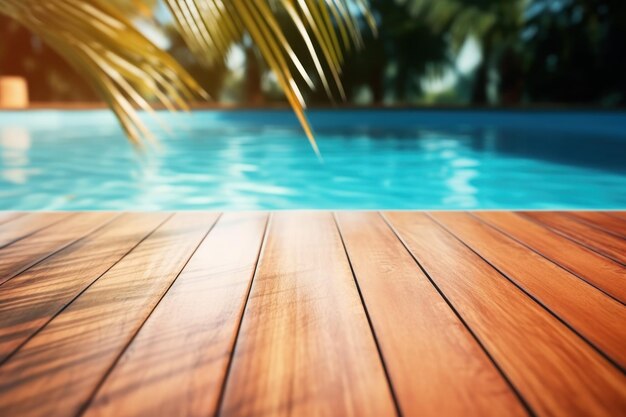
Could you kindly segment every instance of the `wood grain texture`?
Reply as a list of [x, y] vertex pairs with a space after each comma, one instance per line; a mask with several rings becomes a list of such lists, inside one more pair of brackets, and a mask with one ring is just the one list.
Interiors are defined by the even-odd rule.
[[115, 218], [118, 214], [102, 212], [88, 212], [75, 215], [64, 221], [43, 229], [0, 250], [0, 286], [11, 278], [53, 253], [62, 249], [73, 242], [81, 238]]
[[392, 228], [376, 213], [338, 213], [335, 220], [329, 212], [275, 214], [265, 235], [267, 240], [259, 254], [267, 216], [261, 213], [228, 213], [212, 228], [216, 213], [122, 213], [110, 220], [107, 213], [5, 213], [0, 212], [0, 234], [10, 243], [0, 250], [0, 265], [23, 265], [24, 270], [0, 286], [0, 416], [80, 416], [84, 417], [129, 416], [389, 416], [471, 415], [594, 416], [626, 416], [626, 373], [599, 351], [598, 341], [621, 355], [623, 311], [606, 307], [606, 299], [626, 309], [616, 300], [623, 290], [623, 267], [581, 241], [599, 236], [622, 239], [588, 220], [626, 219], [623, 211], [576, 218], [574, 213], [551, 214], [584, 227], [565, 233], [520, 213], [437, 214], [385, 213]]
[[559, 213], [543, 212], [523, 212], [524, 215], [547, 226], [569, 238], [602, 254], [626, 266], [626, 240], [602, 231]]
[[379, 355], [332, 214], [323, 212], [301, 213], [280, 212], [273, 215], [268, 232], [268, 236], [244, 315], [230, 371], [228, 376], [220, 416], [392, 416], [396, 414], [393, 400]]
[[567, 214], [572, 216], [584, 222], [608, 232], [612, 233], [622, 238], [626, 238], [626, 219], [623, 219], [608, 212], [599, 212], [579, 211], [577, 212], [568, 212]]
[[135, 334], [189, 259], [218, 216], [214, 214], [191, 213], [175, 215], [107, 272], [40, 332], [26, 343], [11, 359], [0, 368], [0, 415], [15, 416], [75, 416], [88, 401], [109, 369]]
[[362, 294], [402, 411], [403, 416], [521, 416], [527, 414], [510, 387], [468, 330], [441, 296], [378, 213], [341, 212], [337, 214], [338, 223]]
[[626, 211], [612, 211], [608, 213], [608, 214], [614, 217], [617, 217], [621, 219], [626, 220]]
[[517, 284], [624, 368], [626, 368], [626, 315], [626, 306], [607, 296], [582, 280], [475, 218], [465, 213], [440, 212], [431, 214], [434, 218], [510, 279]]
[[0, 225], [0, 248], [7, 246], [35, 232], [72, 216], [75, 213], [58, 212], [53, 213], [28, 213], [10, 222]]
[[538, 416], [616, 416], [626, 411], [626, 376], [563, 324], [537, 304], [464, 245], [425, 214], [404, 212], [385, 214], [414, 255], [482, 343], [510, 380]]
[[23, 212], [7, 211], [3, 211], [1, 212], [0, 213], [0, 224], [8, 223], [8, 222], [16, 219], [20, 217], [25, 215], [25, 213]]
[[528, 219], [511, 212], [473, 212], [475, 216], [521, 242], [559, 265], [626, 304], [626, 268], [611, 260], [570, 240], [555, 232]]
[[106, 381], [85, 413], [85, 417], [124, 416], [210, 416], [215, 414], [219, 397], [259, 253], [268, 215], [260, 213], [244, 214], [225, 214], [203, 242], [172, 287], [151, 315]]
[[0, 289], [0, 364], [31, 336], [43, 326], [56, 314], [135, 246], [170, 215], [162, 213], [132, 213], [123, 215], [95, 233], [57, 253], [7, 282]]

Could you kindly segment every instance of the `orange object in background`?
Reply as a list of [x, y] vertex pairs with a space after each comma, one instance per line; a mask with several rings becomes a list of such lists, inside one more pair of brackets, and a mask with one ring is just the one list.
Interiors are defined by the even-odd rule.
[[26, 79], [22, 77], [12, 76], [0, 76], [0, 108], [26, 108], [29, 104], [28, 85]]

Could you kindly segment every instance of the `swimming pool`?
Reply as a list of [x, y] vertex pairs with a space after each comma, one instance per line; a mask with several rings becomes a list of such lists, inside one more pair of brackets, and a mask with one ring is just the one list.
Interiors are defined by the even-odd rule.
[[140, 155], [129, 145], [109, 111], [47, 111], [0, 112], [0, 209], [27, 210], [57, 210], [318, 209], [626, 209], [626, 113], [542, 111], [403, 111], [399, 110], [311, 111], [310, 116], [324, 161], [320, 164], [290, 111], [197, 111], [185, 114], [159, 113], [174, 132], [170, 136], [160, 132], [161, 149]]

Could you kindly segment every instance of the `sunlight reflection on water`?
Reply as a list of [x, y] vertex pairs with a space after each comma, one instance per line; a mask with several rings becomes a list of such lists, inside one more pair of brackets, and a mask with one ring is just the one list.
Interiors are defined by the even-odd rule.
[[131, 209], [135, 210], [178, 209], [383, 209], [626, 208], [626, 139], [618, 133], [626, 124], [626, 116], [619, 114], [598, 121], [596, 115], [558, 114], [553, 117], [501, 113], [499, 117], [468, 112], [409, 113], [365, 112], [345, 116], [340, 112], [312, 115], [325, 164], [319, 163], [291, 115], [283, 112], [200, 112], [178, 118], [167, 116], [176, 137], [162, 137], [162, 151], [139, 155], [128, 144], [108, 112], [36, 112], [28, 115], [0, 113], [0, 209]]

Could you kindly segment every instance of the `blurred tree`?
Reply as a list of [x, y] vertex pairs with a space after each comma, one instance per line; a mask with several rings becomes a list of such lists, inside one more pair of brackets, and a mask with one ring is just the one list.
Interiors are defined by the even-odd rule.
[[[503, 101], [519, 101], [522, 95], [518, 41], [523, 25], [524, 0], [371, 0], [372, 8], [381, 28], [379, 39], [367, 38], [367, 50], [357, 56], [347, 64], [344, 77], [347, 88], [352, 92], [365, 85], [370, 86], [375, 104], [385, 100], [396, 103], [415, 102], [423, 93], [420, 81], [427, 74], [443, 75], [446, 69], [454, 69], [455, 60], [467, 40], [471, 37], [478, 41], [483, 57], [474, 75], [471, 102], [475, 104], [485, 104], [489, 102], [488, 91], [493, 83], [489, 73], [505, 70], [500, 84]], [[458, 80], [458, 85], [463, 85], [466, 80]], [[462, 98], [457, 93], [457, 101]]]
[[365, 39], [367, 48], [352, 58], [346, 65], [344, 73], [344, 81], [350, 97], [355, 97], [358, 90], [365, 86], [371, 90], [373, 102], [378, 105], [386, 102], [402, 103], [411, 102], [422, 93], [420, 79], [428, 70], [441, 72], [450, 61], [446, 39], [442, 31], [438, 32], [425, 20], [423, 16], [410, 0], [403, 2], [384, 0], [372, 0], [371, 5], [381, 29], [377, 38], [369, 35]]
[[[469, 37], [476, 39], [480, 46], [482, 58], [474, 74], [473, 89], [471, 100], [473, 104], [495, 103], [499, 97], [504, 97], [508, 101], [519, 101], [521, 94], [519, 79], [522, 73], [518, 71], [518, 40], [524, 24], [524, 7], [528, 0], [407, 0], [407, 4], [434, 33], [447, 41], [446, 45], [454, 54], [458, 54], [461, 48]], [[497, 83], [490, 75], [495, 72], [501, 77], [499, 88], [490, 89], [496, 93], [489, 97], [489, 89]]]
[[527, 9], [526, 15], [527, 21], [521, 41], [524, 46], [524, 52], [527, 68], [525, 75], [526, 81], [526, 93], [531, 102], [559, 102], [583, 104], [596, 103], [607, 105], [626, 105], [626, 2], [622, 0], [562, 0], [558, 2], [545, 0], [533, 0]]

